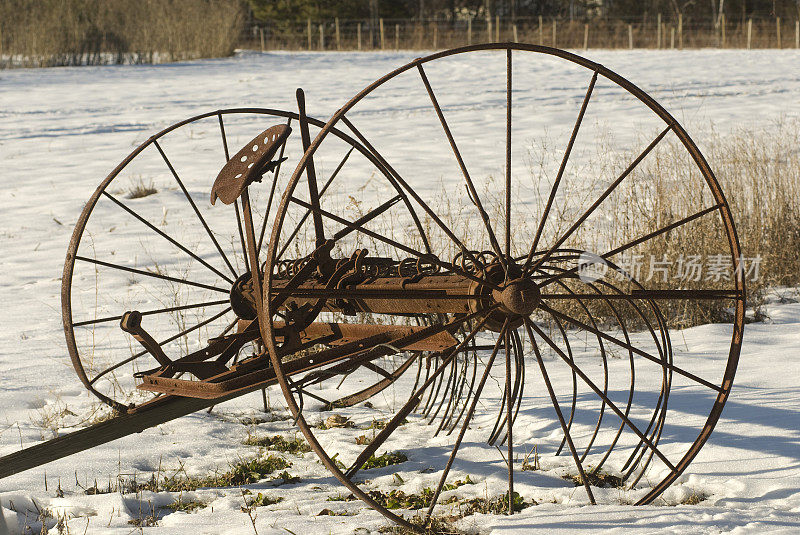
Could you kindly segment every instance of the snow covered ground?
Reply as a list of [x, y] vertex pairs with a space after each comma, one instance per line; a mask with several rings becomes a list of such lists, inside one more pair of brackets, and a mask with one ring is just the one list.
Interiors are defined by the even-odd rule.
[[[122, 66], [0, 71], [0, 175], [4, 191], [0, 207], [0, 378], [0, 455], [51, 437], [55, 428], [62, 433], [90, 418], [95, 404], [76, 378], [65, 349], [60, 313], [60, 279], [65, 251], [78, 214], [100, 180], [139, 143], [168, 124], [213, 109], [249, 106], [294, 109], [295, 87], [304, 87], [310, 115], [325, 119], [366, 84], [418, 55], [409, 53], [241, 53], [233, 58], [154, 66]], [[775, 298], [768, 308], [770, 321], [747, 325], [734, 391], [709, 442], [660, 504], [637, 508], [621, 504], [631, 496], [605, 492], [598, 506], [589, 506], [580, 491], [523, 473], [518, 490], [541, 503], [511, 518], [477, 514], [461, 521], [460, 528], [483, 532], [618, 533], [798, 533], [800, 527], [800, 303]], [[182, 501], [203, 500], [208, 506], [190, 514], [158, 509], [179, 497], [174, 493], [108, 494], [86, 495], [80, 487], [103, 486], [120, 476], [146, 478], [161, 466], [173, 471], [182, 463], [190, 474], [206, 474], [256, 450], [242, 443], [249, 433], [294, 435], [288, 421], [264, 421], [259, 395], [249, 395], [219, 407], [211, 414], [201, 412], [75, 456], [0, 481], [2, 512], [9, 525], [39, 529], [38, 510], [49, 509], [56, 517], [67, 516], [70, 533], [128, 533], [139, 530], [128, 522], [156, 510], [159, 525], [143, 529], [153, 533], [246, 533], [254, 530], [239, 489], [208, 489], [182, 495]], [[586, 55], [628, 78], [653, 96], [686, 127], [702, 151], [704, 133], [767, 126], [784, 118], [800, 118], [800, 54], [796, 51], [590, 51]], [[352, 533], [358, 529], [377, 530], [388, 522], [358, 502], [326, 501], [344, 491], [315, 460], [312, 452], [286, 456], [299, 483], [268, 480], [247, 487], [284, 500], [255, 510], [257, 533]], [[520, 118], [520, 125], [570, 126], [589, 80], [583, 73], [559, 71], [545, 64], [542, 70], [518, 76], [518, 101], [532, 112]], [[455, 64], [453, 69], [475, 76], [471, 91], [442, 97], [463, 128], [473, 111], [491, 121], [503, 116], [505, 81], [474, 65]], [[430, 483], [421, 477], [431, 465], [441, 470], [436, 444], [415, 443], [414, 421], [393, 446], [413, 453], [404, 465], [379, 469], [371, 477], [376, 487], [391, 488], [396, 467], [407, 492], [417, 492]], [[366, 103], [355, 119], [392, 141], [399, 119], [416, 116], [415, 103], [401, 88], [385, 100]], [[718, 377], [730, 343], [729, 329], [703, 325], [672, 335], [705, 355], [697, 369]], [[455, 467], [478, 482], [458, 489], [469, 495], [495, 495], [503, 489], [502, 466], [495, 461]], [[624, 98], [610, 91], [596, 121], [640, 120]], [[520, 438], [553, 444], [557, 424], [533, 417], [520, 423]], [[547, 403], [546, 393], [533, 388], [524, 400], [532, 407]], [[491, 148], [475, 130], [474, 164]], [[693, 492], [708, 497], [698, 505], [676, 505]], [[691, 401], [672, 407], [680, 417], [692, 418]], [[280, 415], [281, 397], [276, 390], [269, 399]], [[326, 508], [352, 516], [315, 516]], [[566, 461], [542, 467], [557, 474]], [[437, 148], [423, 144], [419, 149], [435, 155]], [[530, 359], [529, 377], [539, 373]]]

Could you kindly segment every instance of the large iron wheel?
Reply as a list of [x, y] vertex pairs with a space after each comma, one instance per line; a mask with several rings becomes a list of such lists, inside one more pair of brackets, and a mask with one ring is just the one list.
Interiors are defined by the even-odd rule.
[[[464, 461], [465, 437], [483, 436], [490, 448], [478, 458], [503, 476], [509, 513], [513, 511], [514, 489], [536, 486], [519, 462], [531, 442], [570, 461], [559, 466], [583, 487], [588, 503], [596, 503], [603, 474], [612, 474], [633, 492], [636, 504], [650, 503], [681, 475], [706, 442], [729, 395], [739, 355], [744, 319], [744, 276], [739, 268], [740, 252], [730, 210], [712, 170], [687, 133], [667, 111], [635, 85], [601, 65], [561, 50], [538, 46], [502, 43], [458, 48], [417, 59], [372, 83], [336, 112], [312, 142], [290, 180], [277, 211], [266, 258], [261, 331], [290, 410], [320, 460], [351, 492], [390, 519], [409, 528], [408, 514], [396, 515], [372, 493], [362, 467], [373, 454], [399, 447], [430, 447], [442, 454], [430, 475], [426, 523], [451, 484], [470, 470]], [[682, 280], [649, 283], [619, 264], [620, 258], [657, 244], [689, 246], [703, 236], [736, 271], [729, 276], [686, 286]], [[382, 332], [388, 326], [424, 325], [434, 316], [435, 333], [450, 332], [454, 340], [441, 351], [420, 358], [408, 348], [366, 343], [305, 374], [297, 370], [333, 353], [322, 336], [297, 344], [297, 335], [313, 321], [348, 325], [360, 333]], [[521, 79], [527, 90], [563, 70], [582, 86], [549, 174], [530, 162], [542, 127], [514, 85]], [[679, 310], [702, 302], [724, 302], [732, 340], [723, 360], [704, 360], [702, 346], [675, 348], [668, 331]], [[629, 228], [646, 229], [633, 236], [612, 230], [644, 216], [628, 202], [638, 194], [647, 210], [655, 210], [650, 163], [670, 143], [685, 160], [687, 172], [669, 183], [677, 192], [692, 192], [678, 213]], [[597, 123], [589, 119], [595, 106], [608, 110], [630, 155], [619, 166], [601, 165], [586, 154], [600, 154]], [[367, 148], [372, 157], [349, 161], [323, 195], [316, 182], [314, 168], [335, 166], [347, 149], [331, 132], [345, 130]], [[355, 445], [357, 430], [313, 426], [333, 409], [358, 425], [382, 417], [381, 430]], [[413, 442], [401, 424], [429, 422], [429, 433]], [[370, 291], [369, 283], [404, 278], [400, 290]], [[418, 281], [437, 281], [446, 291], [426, 293]], [[391, 99], [390, 120], [380, 118], [382, 98]], [[585, 265], [603, 266], [604, 277], [586, 276]], [[389, 374], [380, 365], [386, 360], [407, 373]], [[525, 375], [525, 362], [533, 362], [538, 376]], [[564, 123], [556, 112], [548, 129]], [[523, 412], [529, 425], [514, 427]], [[411, 204], [398, 204], [399, 191]], [[485, 91], [475, 95], [476, 78]], [[557, 430], [557, 437], [536, 430]]]

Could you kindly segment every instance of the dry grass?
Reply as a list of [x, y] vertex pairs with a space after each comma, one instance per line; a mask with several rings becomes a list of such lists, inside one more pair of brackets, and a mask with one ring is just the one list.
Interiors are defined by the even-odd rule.
[[232, 55], [244, 21], [244, 10], [240, 0], [191, 0], [169, 1], [145, 0], [131, 2], [119, 0], [5, 0], [0, 6], [0, 67], [39, 67], [73, 65], [91, 65], [115, 63], [154, 63], [187, 59]]
[[[765, 296], [769, 288], [800, 285], [800, 203], [800, 122], [787, 120], [760, 130], [739, 130], [724, 136], [713, 131], [701, 137], [703, 151], [716, 175], [731, 210], [744, 259], [743, 269], [748, 295], [748, 307], [754, 308], [756, 319], [763, 317]], [[677, 141], [664, 140], [597, 210], [598, 218], [586, 222], [564, 246], [600, 254], [715, 205], [711, 192], [683, 146]], [[608, 259], [622, 267], [649, 289], [733, 289], [734, 268], [722, 221], [718, 213], [713, 212]], [[731, 301], [718, 299], [697, 301], [660, 301], [659, 306], [670, 326], [679, 327], [715, 322], [731, 322]], [[580, 185], [580, 191], [566, 191], [564, 195], [573, 206], [554, 206], [553, 212], [569, 224], [588, 206], [587, 200], [574, 201], [577, 195], [589, 190], [598, 195], [609, 183]], [[616, 151], [601, 149], [606, 156], [598, 166], [606, 169], [608, 176], [617, 177], [634, 157]], [[613, 312], [605, 302], [595, 301], [586, 305], [596, 318], [613, 320]], [[610, 272], [604, 279], [625, 291], [635, 288], [626, 277]], [[696, 277], [687, 270], [692, 257], [703, 266]], [[636, 318], [633, 309], [622, 306], [619, 311], [625, 320]], [[719, 277], [713, 274], [714, 263], [726, 265]], [[582, 283], [575, 280], [566, 283], [576, 291], [581, 290]], [[668, 273], [659, 272], [660, 261], [669, 261]], [[550, 241], [564, 230], [557, 226], [551, 230]], [[639, 272], [631, 271], [631, 258], [639, 265]], [[568, 311], [585, 317], [585, 312], [576, 309]]]

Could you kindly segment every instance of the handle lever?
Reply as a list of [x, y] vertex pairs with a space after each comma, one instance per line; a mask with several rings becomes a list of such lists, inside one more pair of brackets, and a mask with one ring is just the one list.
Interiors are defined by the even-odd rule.
[[123, 314], [120, 322], [120, 326], [122, 330], [130, 334], [154, 357], [157, 362], [163, 366], [168, 366], [173, 363], [166, 355], [159, 344], [155, 340], [141, 325], [142, 315], [139, 311], [128, 311]]

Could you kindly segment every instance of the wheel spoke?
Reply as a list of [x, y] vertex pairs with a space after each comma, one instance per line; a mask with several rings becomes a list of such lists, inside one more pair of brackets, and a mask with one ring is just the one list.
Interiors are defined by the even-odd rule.
[[508, 270], [506, 261], [491, 225], [490, 219], [481, 202], [476, 189], [468, 171], [449, 127], [423, 68], [421, 64], [417, 64], [418, 70], [439, 120], [453, 152], [466, 183], [469, 194], [472, 201], [475, 205], [486, 228], [490, 243], [506, 271]]
[[[344, 115], [340, 118], [389, 173], [398, 186], [401, 186], [417, 203], [436, 224], [453, 242], [459, 250], [464, 251], [469, 250], [452, 231], [428, 205], [388, 163], [383, 157], [356, 128]], [[426, 249], [430, 251], [430, 246], [424, 233], [421, 233]], [[500, 289], [499, 287], [488, 282], [483, 282], [494, 289]], [[418, 228], [419, 224], [417, 220]]]
[[[686, 224], [692, 221], [723, 207], [722, 203], [715, 205], [700, 211], [674, 222], [648, 234], [642, 236], [603, 254], [601, 258], [607, 259], [612, 257], [633, 247]], [[576, 267], [548, 279], [541, 283], [541, 287], [547, 284], [558, 278], [577, 272], [578, 268]]]
[[543, 229], [553, 204], [568, 161], [580, 128], [590, 99], [598, 77], [598, 73], [596, 70], [593, 74], [583, 101], [570, 138], [566, 148], [558, 171], [550, 192], [545, 208], [541, 217], [539, 223], [532, 245], [525, 262], [525, 266], [529, 266], [535, 252], [541, 237]]
[[[159, 314], [209, 306], [216, 306], [230, 303], [229, 299], [224, 300], [214, 301], [172, 307], [146, 311], [139, 313], [143, 316]], [[120, 320], [123, 316], [118, 316], [108, 317], [92, 320], [88, 320], [72, 323], [72, 327], [77, 327], [102, 323], [107, 322]]]
[[246, 272], [250, 272], [250, 264], [248, 256], [242, 224], [240, 211], [239, 206], [240, 199], [236, 199], [233, 203], [234, 207], [241, 247], [242, 247], [242, 255], [244, 260], [245, 268]]
[[[526, 319], [526, 326], [530, 329], [535, 330], [562, 359], [566, 362], [597, 396], [601, 398], [617, 415], [639, 438], [647, 446], [660, 458], [670, 470], [675, 471], [675, 467], [666, 457], [611, 400], [604, 394], [574, 362], [567, 358], [558, 346], [552, 343], [536, 325], [528, 319]], [[528, 333], [532, 338], [532, 333]]]
[[195, 203], [170, 161], [157, 140], [152, 142], [160, 154], [182, 191], [184, 195], [190, 204], [199, 220], [221, 256], [233, 275], [237, 278], [237, 273], [230, 262], [227, 256], [226, 256]]
[[[282, 145], [277, 160], [277, 164], [273, 174], [273, 180], [267, 202], [258, 241], [257, 252], [256, 256], [259, 257], [265, 235], [272, 203], [276, 189], [277, 182], [279, 178], [281, 168], [283, 161], [283, 157], [288, 140], [287, 138]], [[290, 116], [286, 124], [289, 129], [292, 119]], [[324, 191], [324, 189], [320, 193], [320, 197]]]
[[188, 285], [206, 289], [222, 293], [229, 294], [230, 290], [225, 289], [191, 281], [168, 276], [160, 274], [119, 265], [85, 257], [76, 255], [74, 260], [79, 260], [99, 265], [110, 268], [150, 277]]
[[615, 294], [609, 294], [597, 293], [589, 294], [567, 293], [544, 293], [540, 294], [541, 299], [562, 300], [580, 299], [591, 300], [620, 300], [643, 299], [676, 300], [698, 300], [721, 299], [735, 299], [741, 297], [741, 291], [735, 290], [698, 289], [684, 290], [658, 290], [634, 289], [628, 294], [623, 293]]
[[[293, 241], [298, 232], [301, 230], [302, 226], [310, 215], [312, 214], [312, 210], [309, 209], [301, 218], [290, 235], [286, 240], [285, 244], [276, 257], [276, 260], [281, 259], [286, 250]], [[321, 199], [330, 185], [336, 177], [355, 148], [356, 147], [351, 147], [332, 174], [320, 190], [319, 195]], [[262, 238], [263, 236], [263, 228], [262, 230]]]
[[508, 320], [506, 320], [498, 336], [490, 357], [486, 365], [485, 370], [476, 389], [467, 413], [462, 424], [461, 428], [439, 482], [437, 488], [432, 497], [425, 519], [426, 524], [430, 519], [439, 496], [446, 481], [448, 475], [475, 411], [483, 389], [487, 380], [505, 334], [508, 328]]
[[[512, 159], [511, 145], [512, 135], [512, 51], [510, 47], [507, 50], [507, 61], [506, 68], [507, 72], [506, 105], [506, 187], [505, 234], [505, 255], [508, 263], [512, 263], [511, 250], [511, 191], [512, 181], [511, 177]], [[508, 280], [508, 275], [505, 279]]]
[[162, 237], [197, 261], [228, 282], [233, 284], [233, 280], [219, 271], [179, 242], [171, 237], [141, 216], [136, 212], [106, 191], [102, 191], [103, 195], [109, 199], [125, 211]]
[[663, 367], [681, 375], [717, 392], [723, 393], [724, 389], [672, 364], [666, 362], [613, 336], [607, 334], [563, 313], [557, 311], [542, 303], [541, 307], [548, 312], [587, 331], [592, 333], [619, 346], [656, 363]]
[[526, 330], [533, 347], [551, 402], [556, 413], [570, 451], [591, 504], [596, 504], [595, 500], [581, 462], [579, 458], [565, 420], [548, 375], [537, 343], [531, 329], [531, 325], [536, 326], [526, 317], [525, 322]]
[[[668, 125], [639, 155], [578, 219], [556, 242], [546, 253], [539, 258], [531, 268], [530, 261], [527, 261], [524, 270], [525, 274], [535, 272], [537, 268], [543, 264], [555, 250], [571, 236], [594, 211], [619, 185], [638, 165], [666, 135], [674, 126]], [[529, 259], [532, 259], [534, 253], [529, 253]]]
[[[241, 222], [241, 218], [239, 210], [238, 201], [233, 202], [234, 207], [241, 247], [246, 271], [250, 271], [248, 258], [246, 251], [245, 240]], [[222, 143], [226, 162], [230, 160], [229, 150], [225, 130], [223, 118], [221, 113], [217, 114]]]

